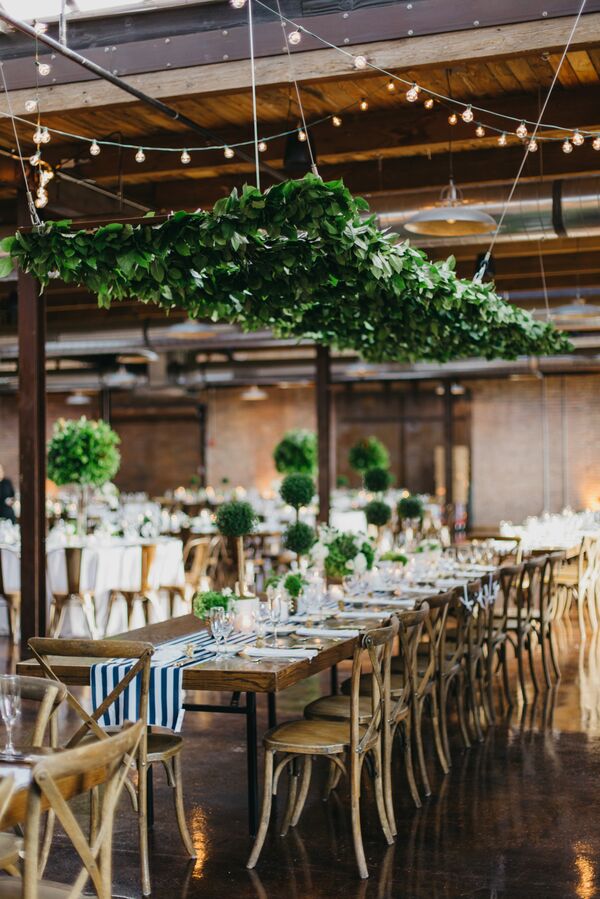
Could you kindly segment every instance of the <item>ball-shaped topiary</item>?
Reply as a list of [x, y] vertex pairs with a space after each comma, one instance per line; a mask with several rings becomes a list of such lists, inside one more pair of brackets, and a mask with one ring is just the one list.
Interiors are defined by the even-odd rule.
[[349, 463], [351, 467], [359, 473], [363, 473], [370, 469], [377, 468], [389, 469], [389, 454], [385, 446], [374, 435], [360, 440], [349, 450]]
[[367, 523], [379, 527], [385, 526], [390, 521], [392, 513], [391, 507], [385, 502], [378, 500], [373, 500], [365, 506], [365, 512]]
[[284, 543], [286, 548], [300, 556], [305, 555], [309, 552], [316, 540], [315, 530], [303, 522], [296, 522], [288, 527], [284, 535]]
[[287, 432], [275, 448], [273, 456], [277, 472], [284, 474], [299, 473], [309, 475], [314, 475], [317, 463], [317, 438], [313, 431], [299, 429]]
[[376, 467], [367, 470], [364, 474], [364, 486], [367, 491], [377, 493], [383, 493], [390, 487], [392, 479], [390, 472], [386, 468]]
[[285, 503], [290, 505], [297, 510], [304, 506], [308, 506], [312, 501], [314, 494], [314, 481], [309, 475], [297, 473], [286, 475], [282, 483], [280, 489], [280, 494]]
[[77, 420], [59, 419], [56, 423], [47, 449], [48, 453], [47, 465], [48, 477], [58, 486], [72, 484], [99, 487], [112, 479], [118, 471], [120, 463], [120, 454], [118, 450], [120, 439], [114, 430], [103, 420], [93, 421], [84, 416]]
[[235, 538], [244, 536], [252, 532], [256, 523], [257, 517], [255, 511], [249, 502], [235, 500], [222, 504], [217, 513], [216, 520], [216, 524], [219, 531], [223, 536]]
[[424, 512], [424, 506], [422, 501], [416, 494], [401, 498], [397, 505], [397, 511], [399, 519], [422, 519]]

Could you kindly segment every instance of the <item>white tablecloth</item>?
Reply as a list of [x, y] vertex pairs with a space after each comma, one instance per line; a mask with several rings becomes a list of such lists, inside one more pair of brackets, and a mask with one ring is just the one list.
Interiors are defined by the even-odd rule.
[[[88, 543], [83, 547], [81, 579], [80, 586], [82, 590], [93, 590], [95, 597], [97, 623], [100, 635], [104, 633], [108, 610], [108, 595], [112, 589], [137, 590], [140, 586], [142, 543], [146, 542], [156, 544], [157, 548], [154, 562], [149, 573], [150, 586], [157, 591], [162, 586], [184, 584], [183, 549], [181, 540], [170, 538], [160, 538], [155, 540], [133, 542], [123, 539], [114, 539], [106, 543]], [[48, 608], [52, 597], [52, 592], [65, 593], [67, 585], [65, 546], [49, 547], [47, 554], [47, 566]], [[14, 549], [0, 547], [0, 556], [5, 588], [18, 590], [20, 583], [19, 555]], [[69, 606], [61, 636], [89, 636], [79, 604], [73, 601]], [[108, 633], [119, 633], [127, 628], [125, 601], [120, 601], [114, 608]], [[144, 620], [140, 602], [134, 612], [132, 627], [143, 626]], [[166, 594], [159, 594], [161, 618], [168, 614], [168, 603]], [[3, 603], [0, 607], [0, 630], [6, 631], [6, 612]], [[183, 609], [176, 600], [175, 613], [180, 613]], [[152, 620], [158, 616], [151, 605], [150, 615]]]

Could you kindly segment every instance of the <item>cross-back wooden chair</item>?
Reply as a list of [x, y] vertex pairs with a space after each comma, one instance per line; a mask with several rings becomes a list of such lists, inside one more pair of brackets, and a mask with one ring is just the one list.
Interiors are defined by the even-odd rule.
[[486, 686], [486, 652], [489, 633], [489, 620], [491, 616], [491, 607], [485, 601], [482, 580], [476, 579], [466, 584], [466, 594], [469, 611], [465, 660], [467, 675], [467, 695], [474, 735], [479, 742], [483, 741], [482, 719], [488, 724], [492, 721], [488, 706], [488, 696]]
[[[125, 691], [130, 685], [138, 691], [138, 716], [145, 724], [135, 763], [138, 771], [136, 790], [128, 780], [126, 786], [138, 815], [142, 887], [144, 895], [150, 895], [150, 880], [148, 846], [148, 775], [150, 766], [160, 762], [165, 769], [169, 786], [173, 788], [176, 816], [182, 842], [190, 857], [195, 857], [195, 852], [185, 819], [181, 765], [182, 737], [173, 733], [149, 732], [147, 727], [151, 660], [154, 649], [152, 644], [139, 641], [111, 640], [56, 640], [49, 638], [31, 638], [29, 645], [45, 676], [52, 680], [59, 680], [53, 666], [63, 658], [109, 659], [114, 658], [131, 659], [133, 663], [98, 707], [89, 713], [71, 692], [67, 692], [67, 702], [82, 720], [80, 725], [65, 744], [65, 748], [70, 749], [93, 740], [105, 741], [109, 735], [100, 722], [106, 713], [124, 697]], [[95, 800], [92, 809], [92, 820], [95, 813]]]
[[201, 537], [188, 540], [184, 548], [183, 557], [185, 576], [185, 584], [169, 585], [161, 585], [168, 592], [169, 600], [169, 617], [173, 617], [175, 597], [179, 597], [191, 613], [192, 599], [195, 593], [202, 588], [202, 582], [206, 577], [213, 547], [214, 537]]
[[58, 637], [62, 630], [67, 609], [70, 603], [76, 602], [81, 608], [90, 636], [95, 639], [98, 634], [96, 619], [96, 611], [94, 590], [82, 588], [82, 577], [83, 547], [68, 546], [53, 550], [48, 553], [64, 553], [66, 577], [66, 591], [56, 591], [52, 585], [52, 579], [49, 572], [49, 580], [52, 596], [49, 613], [48, 634], [53, 637]]
[[452, 688], [455, 692], [458, 721], [464, 747], [468, 749], [471, 745], [467, 724], [466, 707], [466, 697], [467, 675], [465, 662], [467, 649], [470, 612], [464, 601], [462, 590], [457, 589], [449, 605], [446, 626], [441, 635], [438, 660], [440, 728], [445, 759], [449, 767], [452, 763], [448, 733], [448, 708]]
[[532, 682], [535, 693], [539, 693], [539, 685], [535, 665], [535, 653], [534, 638], [536, 634], [535, 625], [536, 610], [540, 610], [542, 602], [543, 580], [547, 556], [538, 556], [527, 560], [524, 564], [523, 577], [521, 581], [521, 589], [517, 591], [517, 605], [515, 618], [509, 618], [507, 625], [507, 631], [508, 637], [513, 646], [517, 660], [519, 682], [524, 704], [528, 701], [527, 697], [525, 677], [525, 653], [527, 652]]
[[[129, 767], [137, 753], [144, 729], [143, 723], [139, 721], [105, 740], [46, 757], [34, 766], [28, 798], [25, 832], [25, 854], [23, 882], [16, 878], [0, 879], [0, 899], [79, 899], [87, 882], [90, 880], [98, 899], [112, 899], [112, 834], [116, 805], [129, 773]], [[40, 819], [45, 806], [54, 812], [82, 862], [83, 866], [72, 885], [38, 880]], [[76, 777], [90, 783], [100, 777], [105, 786], [99, 808], [98, 828], [87, 838], [81, 827], [61, 791], [61, 782]]]
[[5, 586], [3, 570], [3, 557], [12, 555], [18, 561], [18, 554], [15, 549], [9, 546], [0, 546], [0, 599], [6, 603], [9, 634], [12, 644], [17, 645], [20, 639], [20, 622], [21, 594], [20, 590]]
[[[5, 832], [0, 832], [0, 869], [10, 875], [20, 877], [20, 861], [23, 850], [23, 841], [17, 836], [11, 833]], [[14, 789], [15, 784], [13, 776], [8, 776], [0, 779], [0, 826], [10, 802]]]
[[[293, 789], [284, 821], [284, 831], [292, 819], [297, 822], [303, 807], [310, 781], [313, 756], [326, 757], [350, 778], [352, 830], [356, 859], [361, 879], [369, 876], [362, 841], [360, 809], [361, 775], [363, 764], [368, 755], [372, 756], [375, 794], [380, 823], [388, 844], [394, 842], [385, 808], [382, 751], [382, 736], [390, 719], [389, 671], [393, 640], [399, 628], [395, 619], [387, 626], [370, 630], [357, 639], [352, 664], [350, 699], [350, 717], [344, 720], [304, 719], [284, 723], [268, 731], [263, 740], [265, 751], [265, 772], [262, 814], [258, 833], [247, 866], [254, 869], [263, 847], [270, 819], [273, 798], [280, 775], [287, 766], [303, 759], [304, 766], [300, 793], [297, 800]], [[368, 660], [371, 666], [371, 713], [367, 722], [361, 714], [360, 689], [362, 664]], [[275, 767], [275, 758], [277, 754], [283, 756]]]
[[497, 571], [499, 589], [494, 606], [489, 617], [486, 666], [487, 674], [488, 705], [492, 720], [495, 721], [494, 680], [497, 670], [502, 672], [503, 694], [507, 705], [510, 709], [513, 705], [510, 686], [507, 649], [510, 642], [508, 637], [509, 621], [517, 619], [519, 605], [522, 599], [522, 582], [524, 575], [524, 563], [504, 566]]
[[553, 629], [558, 609], [558, 587], [561, 568], [565, 561], [566, 554], [562, 550], [547, 555], [541, 578], [540, 604], [538, 609], [532, 610], [532, 618], [536, 635], [540, 644], [543, 670], [546, 685], [549, 689], [553, 684], [550, 666], [552, 667], [556, 680], [560, 680], [561, 674], [558, 659], [555, 636]]
[[577, 561], [577, 573], [575, 583], [569, 583], [567, 577], [563, 577], [571, 597], [575, 596], [577, 602], [579, 626], [582, 639], [586, 637], [586, 626], [585, 617], [586, 609], [592, 631], [596, 632], [598, 628], [598, 608], [600, 596], [600, 537], [592, 535], [585, 535], [582, 540]]
[[131, 629], [131, 623], [136, 602], [141, 603], [144, 616], [145, 624], [149, 624], [150, 605], [154, 607], [157, 613], [160, 614], [159, 598], [157, 592], [152, 586], [150, 577], [156, 557], [157, 549], [157, 544], [144, 543], [140, 547], [140, 562], [139, 585], [135, 590], [128, 587], [118, 587], [110, 591], [108, 598], [108, 605], [105, 632], [108, 633], [110, 620], [115, 602], [121, 597], [125, 600], [127, 608], [127, 629]]

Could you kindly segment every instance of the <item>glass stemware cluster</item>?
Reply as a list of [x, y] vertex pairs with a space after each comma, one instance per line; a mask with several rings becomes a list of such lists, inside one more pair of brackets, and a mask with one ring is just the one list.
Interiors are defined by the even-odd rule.
[[227, 642], [234, 629], [235, 617], [235, 611], [233, 607], [225, 608], [220, 606], [216, 606], [210, 609], [209, 619], [212, 636], [215, 640], [217, 653], [228, 652]]

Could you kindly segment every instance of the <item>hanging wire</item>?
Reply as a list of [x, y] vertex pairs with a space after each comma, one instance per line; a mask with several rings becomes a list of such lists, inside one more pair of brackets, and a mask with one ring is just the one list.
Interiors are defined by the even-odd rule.
[[[488, 249], [483, 259], [480, 269], [475, 276], [474, 280], [477, 284], [482, 280], [511, 202], [518, 184], [530, 151], [528, 143], [507, 199], [504, 204], [498, 223], [494, 232]], [[587, 0], [583, 0], [575, 19], [555, 72], [530, 140], [534, 140], [541, 123], [541, 121], [550, 99], [561, 69], [566, 57], [585, 7]]]
[[258, 143], [258, 127], [257, 108], [256, 85], [255, 59], [254, 48], [253, 9], [253, 0], [248, 0], [248, 13], [251, 77], [252, 104], [253, 116], [254, 143], [256, 188], [261, 190], [260, 175], [260, 167]]
[[28, 209], [32, 225], [35, 227], [41, 226], [42, 222], [38, 215], [29, 185], [26, 173], [18, 134], [15, 119], [12, 113], [12, 106], [6, 80], [3, 62], [0, 60], [0, 71], [7, 104], [11, 121], [16, 144], [24, 183]]
[[294, 86], [298, 105], [302, 123], [302, 128], [307, 136], [307, 142], [309, 155], [311, 162], [311, 171], [319, 178], [319, 174], [314, 156], [307, 125], [299, 87], [297, 80], [293, 75], [292, 55], [290, 50], [288, 36], [281, 11], [280, 0], [276, 0], [277, 4], [277, 9], [284, 38], [288, 62], [288, 77]]

